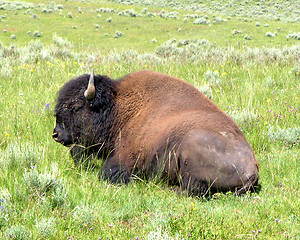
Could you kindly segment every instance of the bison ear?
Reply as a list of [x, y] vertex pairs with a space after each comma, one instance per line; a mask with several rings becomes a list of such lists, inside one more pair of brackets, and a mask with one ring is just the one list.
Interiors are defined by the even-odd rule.
[[94, 71], [93, 66], [92, 68], [89, 81], [88, 86], [85, 92], [84, 93], [85, 98], [89, 100], [92, 100], [95, 96], [95, 90], [96, 92], [94, 81]]

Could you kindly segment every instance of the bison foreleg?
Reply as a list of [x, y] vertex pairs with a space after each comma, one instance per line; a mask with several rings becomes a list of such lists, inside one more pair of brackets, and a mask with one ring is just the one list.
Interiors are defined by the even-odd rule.
[[74, 145], [70, 147], [70, 153], [76, 165], [83, 164], [86, 166], [88, 165], [91, 160], [95, 158], [94, 154], [86, 148], [82, 146], [76, 145]]
[[110, 157], [112, 158], [108, 158], [103, 167], [102, 171], [99, 172], [99, 179], [103, 179], [101, 178], [108, 179], [113, 183], [128, 183], [130, 180], [130, 171], [119, 163], [117, 162], [119, 161], [115, 161], [114, 157]]

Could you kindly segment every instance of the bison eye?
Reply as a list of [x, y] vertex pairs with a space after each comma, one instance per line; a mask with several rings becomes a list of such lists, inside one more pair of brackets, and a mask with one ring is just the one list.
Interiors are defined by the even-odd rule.
[[72, 107], [71, 110], [73, 112], [77, 112], [83, 107]]

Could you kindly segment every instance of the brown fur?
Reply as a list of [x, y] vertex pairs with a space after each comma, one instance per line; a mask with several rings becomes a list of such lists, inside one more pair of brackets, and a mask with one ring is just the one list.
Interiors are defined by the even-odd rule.
[[[153, 146], [158, 145], [158, 146], [165, 145], [167, 140], [167, 136], [173, 136], [177, 141], [182, 138], [185, 134], [195, 128], [204, 129], [208, 129], [218, 132], [232, 132], [234, 136], [242, 141], [246, 141], [242, 133], [234, 121], [214, 104], [213, 102], [191, 85], [181, 80], [162, 74], [149, 71], [142, 71], [125, 76], [117, 87], [117, 95], [115, 100], [118, 107], [119, 112], [118, 116], [123, 124], [120, 138], [117, 144], [117, 149], [127, 149], [122, 155], [128, 155], [128, 152], [139, 152], [142, 148], [144, 154], [153, 152]], [[131, 159], [133, 165], [136, 159]], [[128, 165], [128, 160], [125, 156], [126, 161]]]

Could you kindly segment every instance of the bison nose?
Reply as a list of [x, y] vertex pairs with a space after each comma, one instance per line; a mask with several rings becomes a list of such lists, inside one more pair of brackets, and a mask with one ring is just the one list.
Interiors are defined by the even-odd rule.
[[55, 131], [52, 135], [53, 139], [58, 142], [59, 142], [59, 137], [58, 139], [59, 134], [56, 132]]

